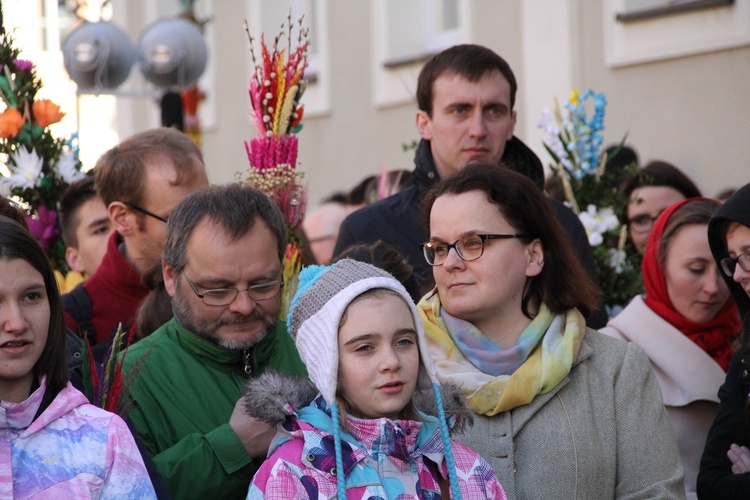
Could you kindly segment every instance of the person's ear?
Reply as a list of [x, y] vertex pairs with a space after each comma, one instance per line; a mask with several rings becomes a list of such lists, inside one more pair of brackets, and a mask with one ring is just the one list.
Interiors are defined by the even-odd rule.
[[163, 259], [161, 263], [163, 277], [165, 288], [170, 297], [174, 297], [176, 293], [176, 281], [178, 277], [178, 273], [170, 265], [169, 267]]
[[432, 140], [433, 135], [432, 132], [432, 128], [431, 119], [427, 113], [422, 110], [418, 110], [416, 114], [416, 123], [417, 129], [422, 139], [427, 140]]
[[136, 232], [137, 216], [124, 202], [114, 201], [108, 207], [108, 214], [111, 221], [113, 222], [115, 230], [123, 236], [130, 236]]
[[65, 259], [69, 267], [74, 271], [82, 273], [84, 272], [84, 269], [80, 259], [80, 254], [77, 248], [71, 247], [70, 246], [66, 248], [65, 255]]
[[531, 277], [539, 275], [543, 269], [544, 263], [544, 255], [542, 243], [539, 239], [535, 239], [526, 246], [527, 263], [526, 268], [526, 276]]
[[515, 110], [514, 109], [511, 113], [512, 126], [509, 129], [508, 133], [506, 137], [506, 141], [508, 141], [513, 138], [515, 128], [517, 121], [517, 114]]

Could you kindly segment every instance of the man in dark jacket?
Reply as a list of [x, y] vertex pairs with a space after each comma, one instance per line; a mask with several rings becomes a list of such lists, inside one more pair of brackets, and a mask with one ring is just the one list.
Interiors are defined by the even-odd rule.
[[[422, 138], [415, 155], [414, 185], [379, 202], [356, 211], [346, 218], [341, 226], [334, 256], [356, 243], [370, 243], [381, 240], [395, 246], [409, 262], [422, 292], [427, 293], [434, 285], [431, 268], [423, 258], [420, 244], [429, 238], [425, 222], [421, 220], [420, 205], [427, 191], [439, 181], [456, 173], [467, 164], [476, 161], [503, 164], [528, 176], [543, 189], [544, 173], [541, 161], [526, 145], [513, 135], [516, 119], [514, 107], [517, 84], [513, 73], [506, 61], [489, 49], [478, 45], [458, 45], [444, 51], [430, 59], [420, 73], [417, 85], [417, 128]], [[594, 260], [584, 228], [576, 216], [560, 202], [550, 199], [558, 217], [568, 233], [587, 271], [596, 281]], [[588, 319], [588, 325], [597, 328], [606, 325], [606, 314], [599, 310]]]

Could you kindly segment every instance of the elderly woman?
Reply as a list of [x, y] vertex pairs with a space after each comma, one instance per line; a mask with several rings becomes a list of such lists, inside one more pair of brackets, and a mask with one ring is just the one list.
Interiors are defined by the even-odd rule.
[[421, 300], [419, 308], [440, 382], [453, 382], [462, 387], [475, 417], [475, 424], [461, 439], [491, 464], [510, 498], [682, 498], [682, 466], [662, 403], [658, 384], [641, 349], [586, 328], [583, 314], [597, 305], [598, 293], [577, 260], [564, 233], [542, 192], [528, 179], [501, 166], [477, 164], [465, 167], [460, 173], [438, 184], [426, 198], [424, 208], [429, 221], [430, 240], [423, 245], [424, 257], [432, 266], [437, 288]]
[[732, 342], [741, 328], [735, 305], [712, 257], [707, 235], [708, 222], [719, 206], [719, 201], [702, 198], [693, 198], [672, 204], [657, 220], [647, 242], [642, 265], [646, 295], [637, 297], [601, 331], [612, 336], [636, 343], [646, 351], [662, 391], [665, 407], [674, 431], [685, 473], [684, 485], [687, 498], [696, 498], [696, 482], [701, 454], [718, 405], [717, 392], [724, 379], [733, 352]]

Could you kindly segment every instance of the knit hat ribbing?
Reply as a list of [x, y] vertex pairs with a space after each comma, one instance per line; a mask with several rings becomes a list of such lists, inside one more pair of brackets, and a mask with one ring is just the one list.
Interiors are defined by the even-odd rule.
[[387, 272], [369, 264], [349, 259], [344, 259], [329, 267], [313, 266], [304, 269], [300, 275], [300, 286], [292, 302], [289, 318], [289, 333], [295, 341], [300, 357], [305, 364], [311, 379], [329, 404], [335, 400], [338, 369], [338, 334], [341, 318], [349, 305], [356, 297], [369, 290], [383, 288], [397, 292], [408, 306], [414, 321], [421, 361], [418, 384], [422, 388], [430, 388], [437, 380], [420, 319], [417, 310], [405, 288]]

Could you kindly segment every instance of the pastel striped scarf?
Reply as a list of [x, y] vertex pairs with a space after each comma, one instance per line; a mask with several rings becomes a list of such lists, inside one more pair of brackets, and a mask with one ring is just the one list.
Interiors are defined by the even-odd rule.
[[[435, 295], [421, 299], [418, 307], [437, 374], [441, 382], [452, 382], [463, 388], [470, 408], [476, 413], [491, 416], [530, 403], [536, 395], [548, 392], [557, 386], [568, 374], [578, 354], [585, 332], [585, 321], [579, 310], [573, 309], [556, 316], [543, 303], [539, 313], [521, 335], [522, 342], [528, 343], [529, 339], [537, 338], [536, 343], [517, 369], [509, 374], [494, 375], [478, 368], [489, 358], [484, 356], [482, 362], [478, 361], [477, 349], [481, 348], [481, 342], [473, 342], [471, 355], [475, 362], [469, 360], [454, 339], [454, 334], [444, 321], [439, 296]], [[464, 345], [467, 338], [467, 331], [457, 332]], [[448, 323], [455, 327], [464, 322], [458, 323], [449, 319]]]

